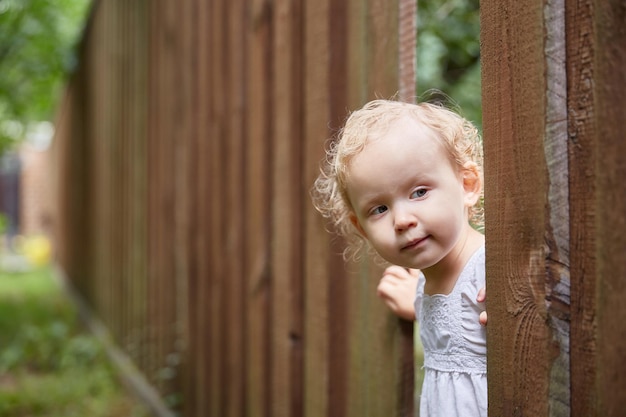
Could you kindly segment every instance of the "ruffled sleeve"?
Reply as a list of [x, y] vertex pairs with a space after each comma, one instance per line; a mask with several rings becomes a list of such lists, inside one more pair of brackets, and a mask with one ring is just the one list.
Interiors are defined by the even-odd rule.
[[414, 305], [416, 320], [419, 324], [420, 318], [422, 301], [424, 293], [425, 278], [424, 274], [420, 272], [417, 285], [415, 298]]
[[462, 300], [461, 305], [461, 322], [463, 339], [465, 344], [465, 349], [473, 354], [482, 355], [486, 355], [486, 328], [481, 325], [479, 321], [479, 316], [481, 312], [485, 310], [485, 305], [476, 301], [479, 290], [485, 287], [485, 251], [484, 246], [476, 252], [465, 271], [465, 275], [461, 285], [460, 292]]

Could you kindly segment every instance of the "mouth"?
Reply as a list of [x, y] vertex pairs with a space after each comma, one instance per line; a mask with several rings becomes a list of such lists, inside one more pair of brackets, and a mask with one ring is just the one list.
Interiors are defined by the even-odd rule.
[[419, 246], [428, 239], [428, 236], [420, 238], [414, 239], [410, 241], [401, 247], [401, 251], [409, 250], [415, 248]]

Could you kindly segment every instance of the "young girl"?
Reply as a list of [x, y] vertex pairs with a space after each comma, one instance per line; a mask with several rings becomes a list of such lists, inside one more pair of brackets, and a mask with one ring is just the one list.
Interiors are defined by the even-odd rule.
[[[486, 329], [479, 322], [479, 316], [484, 310], [483, 295], [478, 293], [485, 286], [485, 265], [484, 236], [471, 226], [470, 221], [480, 222], [482, 197], [482, 147], [476, 127], [458, 115], [440, 106], [424, 103], [418, 105], [384, 100], [374, 100], [351, 114], [338, 138], [329, 151], [325, 167], [315, 183], [313, 194], [316, 207], [325, 216], [331, 219], [350, 244], [348, 250], [357, 255], [368, 245], [396, 268], [420, 269], [415, 302], [415, 315], [420, 324], [420, 335], [424, 349], [425, 376], [420, 404], [420, 416], [465, 417], [487, 416]], [[410, 275], [418, 275], [417, 271], [405, 271]], [[399, 278], [405, 273], [395, 270]]]

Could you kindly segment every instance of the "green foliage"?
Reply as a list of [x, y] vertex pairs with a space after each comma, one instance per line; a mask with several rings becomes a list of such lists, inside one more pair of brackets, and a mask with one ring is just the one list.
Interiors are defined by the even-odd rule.
[[19, 274], [0, 273], [0, 415], [9, 417], [30, 416], [90, 416], [110, 417], [122, 415], [135, 416], [147, 416], [145, 410], [130, 400], [121, 389], [113, 370], [100, 343], [83, 329], [72, 305], [52, 278], [50, 269], [46, 268], [27, 273]]
[[55, 105], [59, 98], [60, 88], [67, 74], [76, 65], [75, 45], [84, 20], [89, 0], [0, 0], [0, 89], [0, 151], [13, 143], [22, 139], [26, 126], [34, 122], [52, 120]]
[[7, 216], [3, 213], [0, 213], [0, 235], [4, 235], [6, 233], [8, 226], [8, 220]]
[[463, 115], [479, 126], [482, 124], [479, 32], [480, 28], [479, 13], [479, 0], [421, 0], [418, 5], [418, 95], [423, 99], [431, 99], [429, 91], [435, 89], [442, 92], [458, 105]]

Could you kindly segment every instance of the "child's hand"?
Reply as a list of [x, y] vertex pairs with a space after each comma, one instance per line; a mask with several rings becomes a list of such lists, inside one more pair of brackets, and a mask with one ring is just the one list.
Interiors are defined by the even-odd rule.
[[377, 293], [395, 314], [404, 319], [414, 321], [415, 317], [414, 302], [419, 274], [419, 270], [412, 269], [408, 269], [394, 265], [389, 267], [385, 270], [377, 288]]
[[[486, 298], [486, 290], [484, 287], [479, 290], [476, 301], [480, 303], [481, 303], [485, 302]], [[484, 311], [480, 313], [479, 317], [479, 321], [481, 325], [486, 326], [487, 324], [487, 313], [488, 312]]]

